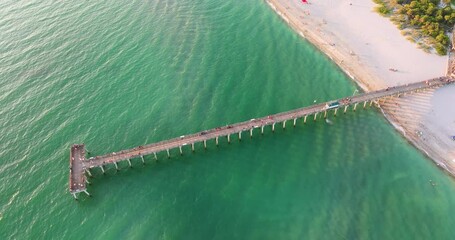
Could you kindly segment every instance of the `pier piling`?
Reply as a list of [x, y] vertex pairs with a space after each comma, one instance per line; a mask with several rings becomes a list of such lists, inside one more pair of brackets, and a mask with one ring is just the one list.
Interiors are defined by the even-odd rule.
[[117, 163], [118, 162], [113, 162], [115, 166], [117, 171], [119, 170]]
[[83, 190], [84, 192], [85, 193], [89, 196], [91, 196], [88, 192], [87, 190]]
[[287, 120], [293, 120], [293, 125], [296, 126], [297, 120], [303, 117], [305, 124], [308, 116], [314, 115], [315, 122], [319, 113], [324, 113], [324, 118], [327, 118], [327, 114], [332, 108], [328, 109], [327, 105], [338, 100], [338, 105], [334, 108], [334, 115], [336, 116], [338, 108], [344, 107], [344, 113], [346, 113], [349, 106], [354, 104], [353, 111], [356, 111], [357, 105], [362, 103], [365, 109], [369, 101], [370, 106], [374, 103], [380, 107], [380, 101], [387, 101], [388, 98], [394, 99], [398, 95], [404, 95], [404, 93], [411, 93], [419, 89], [435, 88], [454, 83], [455, 79], [451, 77], [440, 77], [429, 80], [361, 94], [344, 98], [316, 104], [306, 107], [263, 117], [259, 119], [246, 121], [226, 126], [215, 128], [184, 136], [147, 145], [99, 156], [93, 157], [86, 159], [86, 152], [84, 144], [73, 144], [70, 151], [70, 168], [69, 191], [77, 201], [77, 194], [83, 192], [90, 196], [86, 189], [86, 185], [90, 183], [87, 178], [92, 175], [90, 169], [100, 167], [103, 174], [105, 173], [104, 166], [110, 164], [114, 164], [117, 171], [119, 170], [118, 162], [126, 160], [131, 168], [132, 167], [131, 158], [141, 157], [142, 163], [145, 164], [144, 156], [152, 154], [157, 161], [157, 154], [166, 150], [168, 158], [171, 158], [170, 150], [178, 147], [181, 155], [183, 154], [183, 147], [190, 144], [193, 153], [195, 149], [195, 143], [203, 142], [205, 150], [207, 147], [207, 140], [215, 139], [217, 147], [219, 144], [219, 136], [226, 136], [230, 144], [230, 134], [239, 134], [239, 142], [241, 138], [242, 131], [249, 131], [252, 138], [254, 129], [261, 127], [261, 134], [264, 134], [264, 127], [268, 125], [272, 125], [272, 132], [274, 132], [276, 123], [282, 123], [285, 130]]

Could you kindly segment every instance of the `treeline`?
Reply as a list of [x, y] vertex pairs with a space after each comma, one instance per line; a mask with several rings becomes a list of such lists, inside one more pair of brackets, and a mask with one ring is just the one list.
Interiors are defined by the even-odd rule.
[[421, 32], [423, 36], [429, 38], [429, 43], [436, 51], [439, 55], [445, 55], [450, 44], [450, 39], [447, 35], [447, 33], [452, 31], [455, 21], [455, 12], [452, 8], [449, 0], [398, 0], [375, 0], [375, 2], [381, 5], [376, 10], [384, 15], [400, 15], [393, 18], [398, 21], [399, 28], [403, 29], [407, 28], [411, 28]]

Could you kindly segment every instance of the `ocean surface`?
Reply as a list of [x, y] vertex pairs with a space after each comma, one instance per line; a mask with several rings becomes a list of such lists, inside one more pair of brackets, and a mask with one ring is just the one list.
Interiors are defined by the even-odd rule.
[[231, 144], [221, 138], [219, 147], [210, 141], [206, 151], [199, 144], [193, 154], [187, 146], [182, 157], [175, 148], [170, 159], [162, 152], [157, 163], [148, 155], [144, 167], [139, 159], [133, 159], [133, 169], [123, 162], [118, 173], [111, 167], [104, 176], [100, 170], [94, 170], [88, 190], [92, 197], [81, 194], [76, 202], [68, 192], [69, 150], [73, 143], [84, 143], [92, 156], [99, 155], [296, 108], [353, 94], [356, 86], [326, 57], [292, 31], [263, 1], [198, 0], [64, 1], [36, 0], [20, 1], [7, 0], [0, 2], [0, 239], [381, 239], [455, 239], [455, 181], [437, 168], [432, 162], [408, 144], [375, 109], [360, 110], [304, 124], [301, 119], [295, 128], [289, 122], [285, 130], [278, 127], [274, 133], [268, 128], [263, 136], [256, 130], [251, 140], [246, 133], [240, 143], [234, 135]]

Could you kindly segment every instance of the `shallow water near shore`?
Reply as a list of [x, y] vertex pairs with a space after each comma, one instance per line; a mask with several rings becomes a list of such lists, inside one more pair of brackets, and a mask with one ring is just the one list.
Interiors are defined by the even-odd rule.
[[451, 239], [455, 234], [454, 224], [455, 182], [399, 136], [376, 110], [371, 109], [330, 116], [331, 125], [321, 119], [304, 124], [301, 119], [294, 129], [289, 121], [285, 130], [279, 128], [273, 133], [268, 128], [263, 136], [256, 130], [251, 140], [246, 132], [240, 143], [234, 135], [231, 145], [223, 138], [218, 148], [210, 141], [207, 151], [197, 145], [195, 154], [185, 147], [183, 157], [175, 149], [170, 160], [162, 152], [157, 163], [149, 155], [143, 167], [140, 159], [133, 159], [133, 168], [122, 162], [120, 173], [110, 168], [105, 175], [96, 170], [88, 189], [93, 198], [82, 196], [77, 203], [67, 192], [69, 148], [73, 143], [84, 143], [93, 156], [158, 141], [198, 131], [267, 115], [353, 94], [355, 86], [334, 64], [285, 25], [264, 1], [162, 0], [119, 2], [54, 2], [46, 1], [10, 2], [0, 3], [0, 127], [0, 239], [38, 238], [43, 239], [117, 239], [121, 238], [146, 239]]

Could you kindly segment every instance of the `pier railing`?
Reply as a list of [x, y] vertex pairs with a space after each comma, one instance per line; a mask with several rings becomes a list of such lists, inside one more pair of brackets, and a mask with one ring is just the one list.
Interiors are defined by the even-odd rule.
[[144, 156], [153, 154], [155, 159], [157, 159], [157, 153], [165, 151], [170, 158], [170, 150], [178, 148], [181, 154], [183, 154], [183, 147], [190, 145], [193, 152], [195, 149], [195, 144], [203, 142], [204, 148], [207, 148], [207, 141], [214, 139], [217, 146], [221, 137], [227, 137], [228, 142], [231, 141], [230, 137], [234, 134], [238, 134], [238, 139], [241, 140], [243, 132], [248, 132], [252, 138], [254, 129], [261, 129], [261, 133], [264, 133], [264, 127], [272, 125], [272, 131], [275, 131], [275, 125], [280, 123], [284, 129], [289, 120], [295, 126], [298, 119], [303, 119], [305, 124], [309, 117], [316, 121], [319, 114], [327, 117], [328, 112], [333, 111], [335, 116], [340, 108], [345, 113], [350, 106], [353, 106], [353, 111], [356, 111], [358, 105], [363, 103], [363, 108], [374, 103], [379, 106], [378, 100], [385, 98], [397, 96], [418, 91], [423, 89], [440, 87], [454, 82], [454, 79], [450, 77], [442, 77], [401, 86], [391, 87], [377, 91], [347, 97], [289, 111], [275, 114], [230, 125], [215, 128], [184, 136], [179, 137], [150, 144], [95, 157], [85, 158], [85, 145], [73, 145], [71, 149], [70, 160], [70, 191], [76, 199], [76, 193], [83, 192], [88, 193], [86, 189], [87, 178], [84, 173], [91, 175], [90, 169], [99, 167], [104, 174], [104, 165], [113, 164], [118, 171], [117, 163], [121, 161], [127, 161], [131, 167], [131, 158], [140, 158], [144, 162]]

